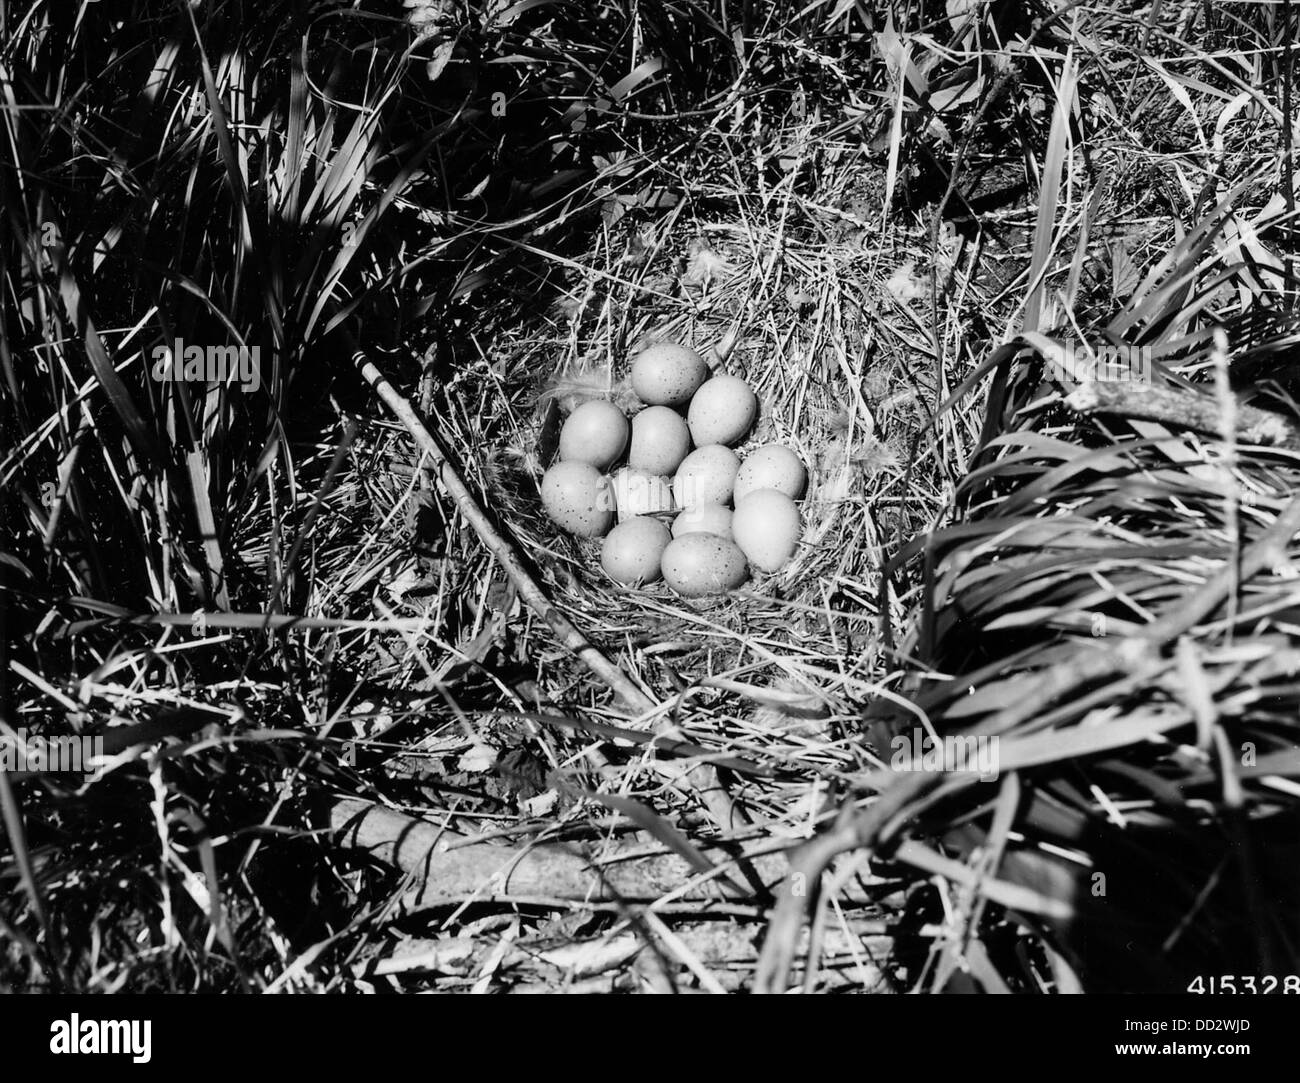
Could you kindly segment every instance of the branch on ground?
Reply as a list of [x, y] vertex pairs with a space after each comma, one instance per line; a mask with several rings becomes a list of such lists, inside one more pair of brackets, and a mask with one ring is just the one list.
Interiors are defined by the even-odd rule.
[[[1223, 412], [1216, 399], [1190, 391], [1159, 387], [1139, 382], [1089, 381], [1080, 385], [1065, 398], [1066, 405], [1076, 412], [1088, 416], [1099, 413], [1176, 425], [1199, 432], [1217, 435], [1222, 429]], [[1255, 445], [1300, 447], [1300, 429], [1279, 414], [1238, 403], [1235, 409], [1236, 419], [1235, 430], [1239, 441]]]
[[[665, 852], [646, 835], [634, 835], [600, 845], [598, 854], [584, 854], [589, 844], [553, 842], [512, 847], [493, 842], [474, 842], [474, 838], [366, 801], [341, 798], [329, 809], [328, 826], [335, 843], [406, 872], [412, 879], [403, 901], [409, 911], [468, 900], [650, 903], [670, 895], [679, 902], [744, 901], [761, 905], [768, 901], [760, 890], [741, 896], [724, 886], [734, 861], [725, 854], [717, 855], [718, 876], [703, 875], [681, 856]], [[789, 873], [785, 852], [776, 851], [745, 857], [769, 899]], [[861, 904], [871, 900], [866, 886], [855, 878], [839, 897], [842, 902]]]

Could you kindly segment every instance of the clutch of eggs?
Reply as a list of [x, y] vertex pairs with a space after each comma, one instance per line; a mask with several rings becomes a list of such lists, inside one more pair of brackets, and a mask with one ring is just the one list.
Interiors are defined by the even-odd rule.
[[559, 461], [546, 471], [541, 484], [542, 503], [549, 517], [563, 530], [583, 538], [603, 538], [600, 563], [611, 580], [630, 586], [650, 584], [661, 578], [682, 597], [697, 598], [729, 591], [743, 583], [751, 568], [768, 573], [780, 570], [796, 552], [801, 531], [797, 501], [807, 485], [807, 472], [797, 453], [780, 444], [758, 446], [742, 458], [732, 448], [746, 438], [758, 415], [758, 397], [744, 380], [729, 374], [713, 374], [699, 353], [676, 343], [658, 342], [633, 358], [630, 383], [645, 407], [629, 418], [611, 402], [596, 399], [575, 407], [563, 424], [559, 440]]

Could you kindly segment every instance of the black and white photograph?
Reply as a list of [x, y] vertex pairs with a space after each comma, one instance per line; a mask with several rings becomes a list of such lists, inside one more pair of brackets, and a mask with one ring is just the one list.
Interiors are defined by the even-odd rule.
[[413, 1014], [416, 995], [759, 995], [788, 1029], [807, 996], [883, 995], [877, 1025], [911, 1047], [955, 1007], [989, 994], [1079, 1004], [1073, 1028], [1112, 1063], [1193, 1057], [1223, 1069], [1260, 1051], [1270, 1004], [1300, 1007], [1300, 3], [1260, 0], [2, 0], [0, 36], [0, 990], [44, 1020], [23, 1041], [65, 1069], [96, 1055], [163, 1066], [161, 1011], [244, 1012], [267, 1028], [294, 1002]]

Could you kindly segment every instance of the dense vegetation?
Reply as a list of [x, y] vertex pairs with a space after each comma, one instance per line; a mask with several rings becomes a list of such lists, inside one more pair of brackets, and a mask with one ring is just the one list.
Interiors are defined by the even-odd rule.
[[[37, 3], [0, 13], [0, 334], [4, 734], [101, 736], [108, 759], [87, 776], [0, 771], [0, 978], [9, 989], [127, 990], [656, 988], [857, 990], [1182, 988], [1194, 972], [1263, 973], [1296, 960], [1297, 651], [1291, 539], [1296, 530], [1294, 213], [1292, 25], [1277, 5], [698, 0]], [[814, 470], [803, 553], [789, 570], [717, 605], [617, 588], [540, 514], [536, 487], [563, 409], [581, 397], [623, 394], [628, 352], [651, 336], [689, 340], [747, 376], [764, 397], [761, 431], [798, 446]], [[1203, 405], [1213, 424], [1084, 404], [1068, 361], [1082, 342], [1141, 360], [1144, 376]], [[898, 737], [917, 732], [997, 739], [999, 776], [889, 771]], [[159, 380], [159, 351], [178, 343], [257, 352], [257, 380]], [[1280, 420], [1280, 440], [1241, 428], [1254, 408]]]

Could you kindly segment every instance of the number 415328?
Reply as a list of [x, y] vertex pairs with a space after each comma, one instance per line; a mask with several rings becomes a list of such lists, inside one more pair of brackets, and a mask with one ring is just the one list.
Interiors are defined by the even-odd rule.
[[1269, 994], [1279, 992], [1286, 994], [1300, 994], [1300, 975], [1288, 975], [1281, 977], [1266, 975], [1257, 977], [1253, 975], [1229, 975], [1204, 977], [1197, 975], [1189, 985], [1186, 992], [1198, 994], [1247, 994]]

